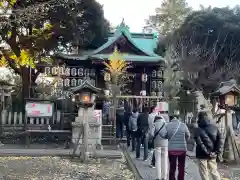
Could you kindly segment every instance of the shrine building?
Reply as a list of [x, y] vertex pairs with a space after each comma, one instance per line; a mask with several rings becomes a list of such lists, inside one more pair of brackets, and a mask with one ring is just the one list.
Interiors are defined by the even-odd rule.
[[[131, 63], [131, 68], [128, 69], [129, 73], [134, 75], [132, 80], [128, 86], [129, 90], [128, 95], [133, 95], [162, 96], [162, 86], [164, 79], [163, 77], [165, 64], [165, 60], [154, 52], [157, 47], [158, 41], [158, 37], [155, 33], [150, 34], [142, 33], [130, 33], [128, 25], [127, 27], [123, 21], [117, 28], [115, 32], [110, 34], [106, 43], [94, 50], [83, 52], [80, 54], [60, 54], [56, 56], [57, 59], [60, 63], [59, 67], [45, 67], [45, 73], [54, 75], [59, 74], [62, 76], [58, 80], [57, 87], [64, 87], [68, 88], [80, 85], [83, 81], [84, 78], [88, 77], [93, 85], [99, 88], [106, 89], [106, 84], [104, 78], [103, 71], [105, 67], [102, 61], [107, 61], [117, 46], [118, 51], [124, 54], [124, 59]], [[63, 93], [62, 88], [58, 88], [59, 91], [54, 93]], [[140, 93], [144, 91], [144, 95]]]

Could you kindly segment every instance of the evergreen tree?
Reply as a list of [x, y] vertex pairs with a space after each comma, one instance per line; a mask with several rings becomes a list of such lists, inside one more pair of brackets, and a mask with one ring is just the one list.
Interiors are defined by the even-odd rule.
[[149, 18], [146, 22], [146, 26], [143, 28], [148, 30], [151, 29], [155, 30], [159, 32], [164, 35], [166, 35], [169, 33], [173, 32], [178, 28], [179, 28], [191, 11], [191, 9], [188, 5], [185, 0], [163, 0], [161, 7], [156, 8], [156, 13], [153, 15], [149, 16]]

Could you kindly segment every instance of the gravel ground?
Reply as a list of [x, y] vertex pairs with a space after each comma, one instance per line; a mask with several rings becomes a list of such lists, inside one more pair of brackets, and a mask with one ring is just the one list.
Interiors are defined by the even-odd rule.
[[66, 159], [58, 157], [0, 157], [0, 180], [134, 180], [133, 174], [127, 167], [125, 160], [123, 159], [116, 160], [104, 159], [91, 160], [88, 164], [85, 164], [75, 160]]

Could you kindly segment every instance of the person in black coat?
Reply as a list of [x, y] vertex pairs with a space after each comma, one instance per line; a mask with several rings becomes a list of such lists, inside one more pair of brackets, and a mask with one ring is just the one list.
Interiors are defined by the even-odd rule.
[[143, 112], [139, 114], [137, 121], [137, 126], [138, 128], [136, 140], [137, 140], [136, 153], [136, 158], [140, 158], [140, 150], [141, 140], [143, 137], [144, 151], [144, 155], [143, 160], [146, 161], [147, 161], [148, 155], [148, 142], [149, 136], [148, 129], [149, 131], [148, 116], [149, 116], [148, 109], [146, 106], [143, 110]]
[[117, 109], [116, 110], [116, 138], [118, 138], [122, 139], [124, 134], [124, 108], [119, 108]]
[[208, 179], [210, 174], [214, 180], [220, 180], [220, 175], [217, 169], [217, 164], [216, 160], [218, 156], [222, 153], [224, 144], [222, 136], [218, 129], [215, 125], [211, 124], [208, 116], [206, 112], [200, 112], [198, 115], [198, 127], [195, 131], [194, 138], [196, 142], [196, 158], [198, 159], [199, 163], [199, 172], [203, 180]]

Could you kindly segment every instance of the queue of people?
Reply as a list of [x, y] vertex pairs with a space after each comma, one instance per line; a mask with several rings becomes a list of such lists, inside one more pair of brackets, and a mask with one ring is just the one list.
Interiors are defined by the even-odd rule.
[[[165, 179], [176, 180], [176, 170], [178, 166], [178, 180], [184, 180], [185, 170], [185, 165], [187, 153], [187, 146], [189, 138], [194, 138], [196, 145], [196, 157], [198, 160], [199, 173], [202, 180], [208, 180], [212, 178], [214, 180], [219, 180], [221, 179], [217, 169], [217, 158], [221, 159], [220, 157], [223, 150], [223, 139], [217, 127], [211, 123], [207, 113], [201, 111], [198, 115], [198, 126], [195, 131], [194, 137], [190, 137], [190, 133], [188, 128], [185, 123], [183, 123], [179, 117], [177, 110], [171, 118], [169, 123], [163, 116], [156, 114], [154, 106], [149, 113], [148, 108], [144, 108], [142, 113], [138, 112], [138, 109], [134, 109], [132, 113], [122, 113], [123, 120], [117, 116], [117, 119], [125, 123], [127, 135], [127, 145], [131, 150], [136, 152], [136, 158], [147, 162], [149, 154], [152, 154], [151, 164], [149, 165], [153, 168], [156, 168], [158, 179], [167, 180]], [[143, 155], [141, 155], [141, 145], [144, 148]], [[119, 136], [118, 132], [117, 136]]]

